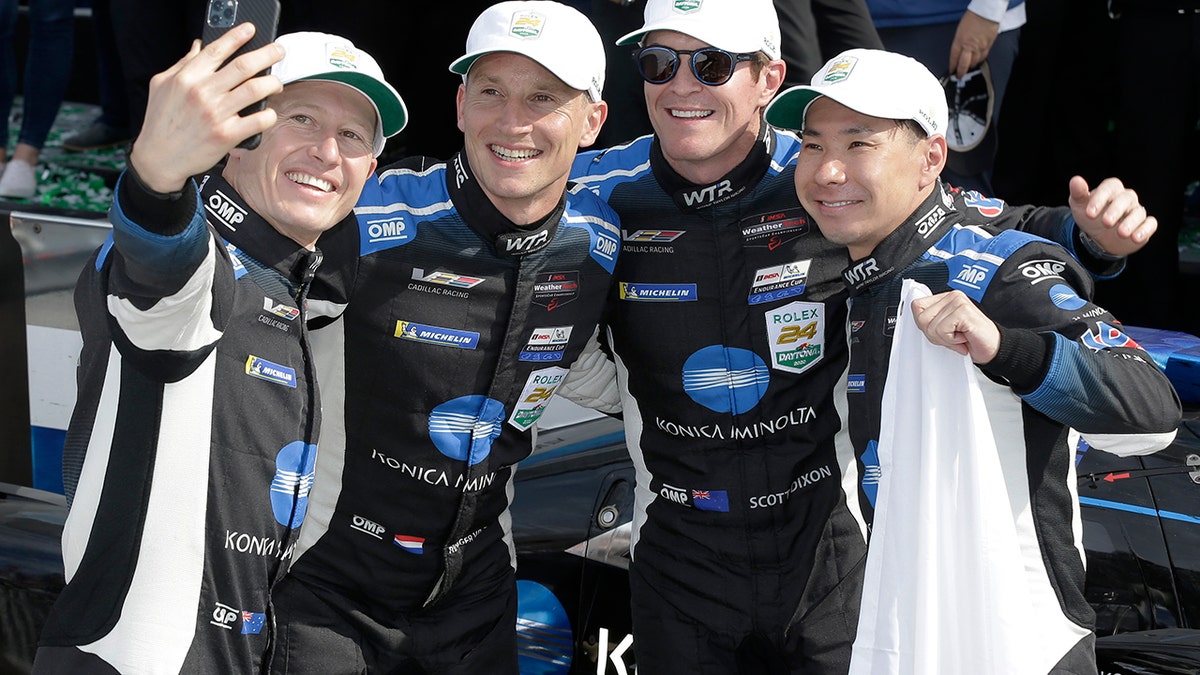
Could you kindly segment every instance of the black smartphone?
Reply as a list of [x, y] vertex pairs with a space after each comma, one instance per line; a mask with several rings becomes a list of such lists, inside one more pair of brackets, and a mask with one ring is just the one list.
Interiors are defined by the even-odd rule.
[[[273, 42], [276, 36], [280, 7], [279, 0], [208, 0], [202, 34], [202, 43], [206, 45], [214, 41], [230, 29], [239, 24], [249, 22], [254, 24], [256, 29], [254, 37], [234, 53], [229, 60]], [[245, 116], [264, 109], [266, 100], [262, 100], [240, 111], [241, 115]], [[249, 149], [257, 147], [261, 137], [257, 134], [239, 143], [238, 147]]]

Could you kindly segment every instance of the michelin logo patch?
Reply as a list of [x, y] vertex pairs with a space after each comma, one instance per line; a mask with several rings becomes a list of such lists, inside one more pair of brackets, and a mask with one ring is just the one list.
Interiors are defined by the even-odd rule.
[[696, 284], [649, 284], [629, 282], [619, 282], [619, 298], [626, 301], [643, 302], [692, 302], [698, 299], [697, 288]]
[[406, 321], [397, 321], [394, 337], [405, 340], [450, 347], [472, 350], [477, 348], [480, 336], [478, 332], [463, 331], [427, 325]]
[[564, 368], [552, 367], [535, 371], [529, 376], [511, 416], [507, 419], [509, 424], [522, 431], [528, 430], [541, 416], [557, 388], [565, 379], [569, 371]]
[[260, 357], [249, 355], [245, 365], [246, 374], [259, 379], [293, 388], [297, 387], [295, 370], [269, 361]]
[[772, 368], [795, 373], [802, 373], [820, 361], [825, 351], [824, 307], [821, 303], [793, 302], [769, 312], [765, 316], [772, 357]]
[[749, 297], [749, 304], [753, 305], [766, 303], [802, 295], [805, 291], [811, 260], [805, 260], [772, 267], [760, 269], [756, 272]]
[[559, 327], [538, 328], [533, 331], [526, 345], [519, 356], [519, 360], [536, 362], [555, 361], [561, 361], [573, 330], [573, 326], [557, 326]]

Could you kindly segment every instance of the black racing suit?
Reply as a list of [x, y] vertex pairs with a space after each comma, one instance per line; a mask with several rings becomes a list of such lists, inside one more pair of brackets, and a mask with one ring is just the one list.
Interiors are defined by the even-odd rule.
[[62, 538], [67, 583], [45, 625], [34, 669], [43, 673], [257, 673], [268, 652], [273, 631], [269, 588], [283, 576], [306, 510], [316, 453], [318, 404], [305, 323], [305, 295], [322, 254], [302, 248], [252, 212], [217, 172], [201, 178], [199, 194], [191, 181], [176, 202], [158, 201], [126, 174], [120, 179], [110, 214], [114, 234], [81, 273], [75, 299], [83, 340], [78, 377], [79, 391], [64, 450], [65, 483], [71, 506]]
[[[602, 340], [614, 357], [628, 443], [637, 473], [631, 576], [636, 659], [646, 672], [845, 672], [856, 625], [867, 534], [853, 483], [844, 480], [855, 459], [845, 432], [846, 290], [840, 275], [849, 260], [844, 248], [827, 241], [799, 205], [792, 176], [800, 143], [794, 135], [766, 127], [743, 164], [709, 186], [692, 185], [671, 169], [651, 135], [609, 150], [580, 154], [572, 178], [604, 196], [621, 217], [623, 243]], [[602, 409], [621, 407], [606, 399], [604, 367], [577, 368], [560, 393]], [[1073, 222], [1056, 212], [1041, 210], [1036, 225], [1053, 236], [1073, 237]]]
[[[310, 514], [287, 582], [278, 594], [283, 634], [275, 662], [277, 672], [332, 672], [354, 662], [384, 673], [416, 666], [437, 672], [516, 672], [514, 557], [509, 512], [514, 465], [532, 451], [533, 426], [573, 361], [596, 331], [618, 252], [619, 232], [615, 213], [589, 190], [570, 188], [554, 211], [535, 225], [519, 229], [492, 206], [460, 154], [447, 165], [414, 158], [368, 182], [356, 210], [359, 228], [348, 237], [321, 242], [332, 263], [313, 294], [338, 303], [320, 309], [339, 319], [313, 333], [326, 420]], [[333, 623], [339, 630], [309, 630]]]
[[862, 480], [861, 506], [869, 518], [873, 511], [879, 475], [877, 447], [881, 423], [880, 415], [903, 279], [912, 278], [926, 285], [934, 294], [956, 289], [965, 293], [1002, 329], [999, 354], [981, 367], [983, 399], [993, 420], [1013, 420], [994, 435], [1009, 492], [1018, 503], [1027, 503], [1031, 518], [1017, 520], [1017, 534], [1024, 548], [1041, 553], [1022, 557], [1034, 604], [1020, 621], [1035, 624], [1036, 643], [1028, 645], [1045, 672], [1088, 674], [1096, 673], [1091, 631], [1094, 615], [1083, 594], [1084, 560], [1075, 490], [1073, 427], [1093, 447], [1123, 455], [1148, 453], [1170, 444], [1180, 419], [1180, 403], [1172, 386], [1150, 357], [1125, 335], [1111, 314], [1090, 302], [1093, 280], [1063, 248], [1026, 233], [1002, 229], [996, 224], [1031, 216], [1029, 207], [1011, 207], [999, 200], [946, 189], [940, 183], [924, 204], [866, 258], [852, 262], [843, 275], [851, 289], [849, 425]]

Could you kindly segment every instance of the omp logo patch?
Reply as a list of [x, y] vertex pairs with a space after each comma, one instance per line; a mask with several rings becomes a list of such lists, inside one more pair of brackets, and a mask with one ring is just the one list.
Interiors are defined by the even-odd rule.
[[1030, 280], [1031, 285], [1035, 285], [1043, 281], [1054, 279], [1062, 279], [1061, 274], [1066, 270], [1066, 263], [1060, 260], [1048, 259], [1029, 261], [1019, 266], [1018, 269], [1023, 277]]
[[366, 219], [365, 225], [368, 242], [373, 244], [384, 242], [406, 242], [411, 239], [412, 234], [402, 216], [387, 216], [386, 217], [370, 218]]
[[238, 226], [244, 222], [247, 214], [246, 210], [220, 190], [215, 190], [213, 194], [209, 195], [205, 202], [205, 210], [220, 223], [232, 231], [237, 231]]

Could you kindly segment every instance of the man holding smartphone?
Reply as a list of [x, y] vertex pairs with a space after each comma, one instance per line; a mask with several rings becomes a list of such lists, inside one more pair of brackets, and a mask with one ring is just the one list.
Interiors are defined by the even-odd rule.
[[[319, 427], [319, 404], [306, 325], [308, 287], [323, 258], [316, 239], [348, 218], [386, 140], [405, 125], [405, 106], [371, 57], [343, 38], [317, 33], [291, 34], [220, 66], [255, 33], [252, 24], [241, 24], [202, 49], [198, 41], [177, 64], [152, 78], [146, 122], [134, 144], [109, 212], [114, 234], [83, 270], [75, 297], [84, 343], [78, 372], [79, 392], [64, 451], [65, 484], [70, 510], [62, 537], [67, 584], [47, 620], [33, 670], [39, 673], [253, 673], [264, 668], [275, 633], [269, 592], [285, 572], [307, 509]], [[238, 112], [265, 97], [267, 109], [242, 117]], [[262, 141], [253, 151], [234, 146], [257, 133]]]

